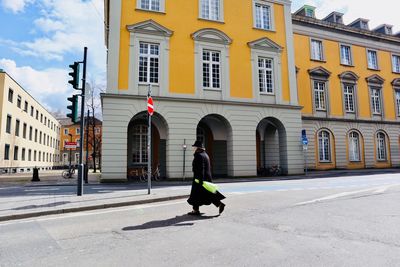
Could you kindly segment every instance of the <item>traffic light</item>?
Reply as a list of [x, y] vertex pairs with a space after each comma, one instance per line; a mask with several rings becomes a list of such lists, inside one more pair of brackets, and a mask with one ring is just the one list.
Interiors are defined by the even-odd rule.
[[68, 73], [70, 74], [68, 75], [72, 77], [72, 80], [69, 80], [68, 83], [70, 83], [73, 87], [75, 89], [79, 89], [79, 66], [80, 66], [79, 62], [74, 62], [74, 64], [68, 66], [72, 69], [72, 72]]
[[68, 97], [67, 100], [71, 102], [71, 105], [67, 106], [67, 109], [71, 110], [71, 113], [67, 114], [67, 117], [70, 118], [71, 118], [72, 122], [75, 123], [78, 121], [78, 95], [73, 95], [72, 97]]

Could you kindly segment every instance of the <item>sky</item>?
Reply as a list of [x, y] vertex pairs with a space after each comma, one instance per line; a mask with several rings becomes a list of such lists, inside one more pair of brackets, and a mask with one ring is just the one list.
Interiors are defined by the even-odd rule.
[[[98, 88], [105, 88], [106, 74], [106, 51], [104, 40], [103, 0], [0, 0], [0, 54], [0, 66], [50, 111], [66, 113], [67, 102], [66, 98], [76, 93], [68, 83], [68, 65], [83, 59], [83, 47], [88, 46], [88, 80]], [[371, 29], [383, 23], [394, 25], [394, 32], [400, 32], [400, 17], [398, 13], [400, 6], [400, 0], [379, 0], [379, 10], [375, 1], [355, 0], [292, 0], [292, 7], [293, 12], [305, 4], [316, 6], [316, 16], [321, 19], [333, 11], [343, 12], [345, 25], [360, 17], [369, 19]]]

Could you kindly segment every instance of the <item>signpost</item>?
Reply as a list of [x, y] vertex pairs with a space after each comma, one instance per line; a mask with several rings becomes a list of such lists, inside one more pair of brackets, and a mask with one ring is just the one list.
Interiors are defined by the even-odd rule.
[[306, 134], [306, 130], [303, 129], [302, 132], [302, 141], [304, 154], [305, 160], [305, 175], [307, 175], [307, 157], [308, 143], [308, 139]]
[[151, 96], [151, 85], [149, 84], [147, 101], [148, 121], [148, 148], [147, 146], [148, 152], [148, 194], [152, 193], [151, 192], [151, 176], [152, 172], [151, 167], [151, 158], [152, 160], [151, 153], [151, 119], [154, 112], [154, 107], [153, 100]]
[[65, 142], [64, 147], [67, 149], [76, 149], [77, 145], [77, 142]]

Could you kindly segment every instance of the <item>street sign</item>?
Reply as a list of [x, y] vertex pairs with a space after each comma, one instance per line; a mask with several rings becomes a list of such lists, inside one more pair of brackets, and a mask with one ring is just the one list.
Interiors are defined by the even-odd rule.
[[76, 149], [77, 145], [77, 142], [65, 142], [64, 147], [67, 149]]
[[302, 144], [304, 145], [308, 145], [308, 141], [307, 137], [306, 137], [302, 139]]
[[148, 97], [147, 106], [148, 112], [150, 116], [152, 116], [154, 112], [154, 107], [153, 100], [151, 96]]

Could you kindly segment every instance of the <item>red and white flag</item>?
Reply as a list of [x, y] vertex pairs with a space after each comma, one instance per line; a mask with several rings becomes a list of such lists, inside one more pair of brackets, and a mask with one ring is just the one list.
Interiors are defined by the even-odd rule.
[[154, 112], [154, 109], [153, 100], [151, 96], [149, 97], [148, 98], [147, 103], [147, 107], [148, 113], [151, 117], [152, 116]]

